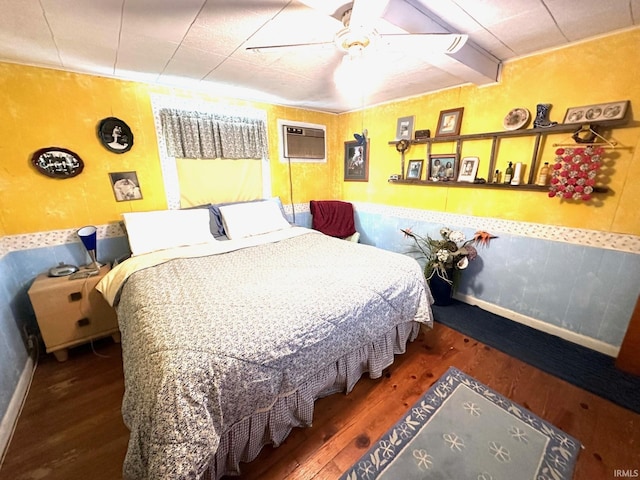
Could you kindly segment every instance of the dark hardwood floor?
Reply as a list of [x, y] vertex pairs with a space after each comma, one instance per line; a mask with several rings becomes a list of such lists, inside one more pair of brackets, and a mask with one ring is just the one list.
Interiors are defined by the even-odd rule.
[[[363, 454], [450, 366], [455, 366], [582, 441], [584, 447], [579, 457], [574, 479], [588, 480], [621, 478], [615, 470], [640, 470], [640, 416], [534, 368], [437, 323], [433, 330], [421, 334], [385, 373], [383, 378], [375, 380], [363, 378], [349, 395], [337, 394], [317, 401], [313, 428], [294, 430], [280, 448], [266, 447], [255, 461], [244, 466], [242, 479], [335, 479]], [[120, 410], [123, 388], [120, 346], [109, 339], [95, 343], [95, 351], [110, 358], [97, 357], [88, 346], [71, 349], [68, 362], [58, 363], [50, 356], [41, 358], [25, 405], [0, 473], [0, 480], [85, 480], [112, 480], [120, 478], [129, 433], [122, 422]]]

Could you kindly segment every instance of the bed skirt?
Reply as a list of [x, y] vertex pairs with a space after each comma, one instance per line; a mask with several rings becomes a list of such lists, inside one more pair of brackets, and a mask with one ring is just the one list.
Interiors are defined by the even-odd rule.
[[346, 355], [317, 373], [298, 389], [290, 394], [277, 399], [270, 409], [256, 413], [236, 423], [225, 433], [221, 435], [219, 446], [208, 470], [203, 478], [209, 480], [217, 480], [226, 475], [240, 475], [240, 462], [249, 462], [255, 459], [265, 445], [272, 444], [277, 447], [284, 441], [294, 427], [309, 427], [312, 423], [315, 400], [339, 392], [349, 393], [363, 374], [368, 371], [370, 378], [379, 378], [385, 368], [393, 363], [394, 355], [405, 353], [407, 341], [412, 341], [417, 337], [422, 324], [414, 321], [400, 324], [370, 344], [365, 346]]

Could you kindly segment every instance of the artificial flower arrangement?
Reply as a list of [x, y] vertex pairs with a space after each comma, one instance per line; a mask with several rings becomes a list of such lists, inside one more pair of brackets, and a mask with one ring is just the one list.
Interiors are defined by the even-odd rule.
[[409, 228], [401, 230], [405, 236], [413, 239], [416, 247], [414, 251], [427, 260], [424, 269], [425, 279], [430, 280], [435, 275], [450, 284], [454, 283], [455, 278], [449, 278], [449, 272], [455, 273], [468, 267], [469, 263], [477, 257], [477, 250], [474, 245], [487, 246], [490, 240], [496, 237], [486, 231], [477, 231], [472, 238], [467, 240], [462, 232], [444, 227], [440, 229], [441, 239], [435, 239], [428, 236], [422, 236], [415, 233]]

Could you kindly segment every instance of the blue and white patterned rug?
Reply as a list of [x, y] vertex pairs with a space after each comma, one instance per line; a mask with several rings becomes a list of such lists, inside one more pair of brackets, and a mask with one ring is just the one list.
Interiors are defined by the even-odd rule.
[[581, 443], [539, 417], [460, 371], [451, 367], [407, 413], [405, 417], [394, 426], [342, 476], [341, 480], [381, 479], [392, 480], [428, 479], [519, 480], [571, 480]]

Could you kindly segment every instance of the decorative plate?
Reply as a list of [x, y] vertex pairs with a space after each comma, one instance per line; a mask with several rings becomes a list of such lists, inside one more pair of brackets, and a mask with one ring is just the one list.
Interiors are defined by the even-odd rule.
[[127, 152], [132, 148], [134, 139], [133, 134], [127, 124], [123, 121], [114, 117], [108, 117], [101, 121], [98, 128], [98, 135], [104, 147], [112, 152], [121, 154]]
[[32, 157], [32, 163], [39, 172], [49, 177], [63, 179], [75, 177], [81, 173], [85, 165], [78, 155], [71, 151], [60, 147], [50, 147], [37, 150]]
[[515, 108], [508, 113], [505, 117], [503, 121], [503, 126], [505, 130], [516, 130], [522, 128], [526, 126], [530, 119], [530, 113], [528, 109], [524, 108]]

